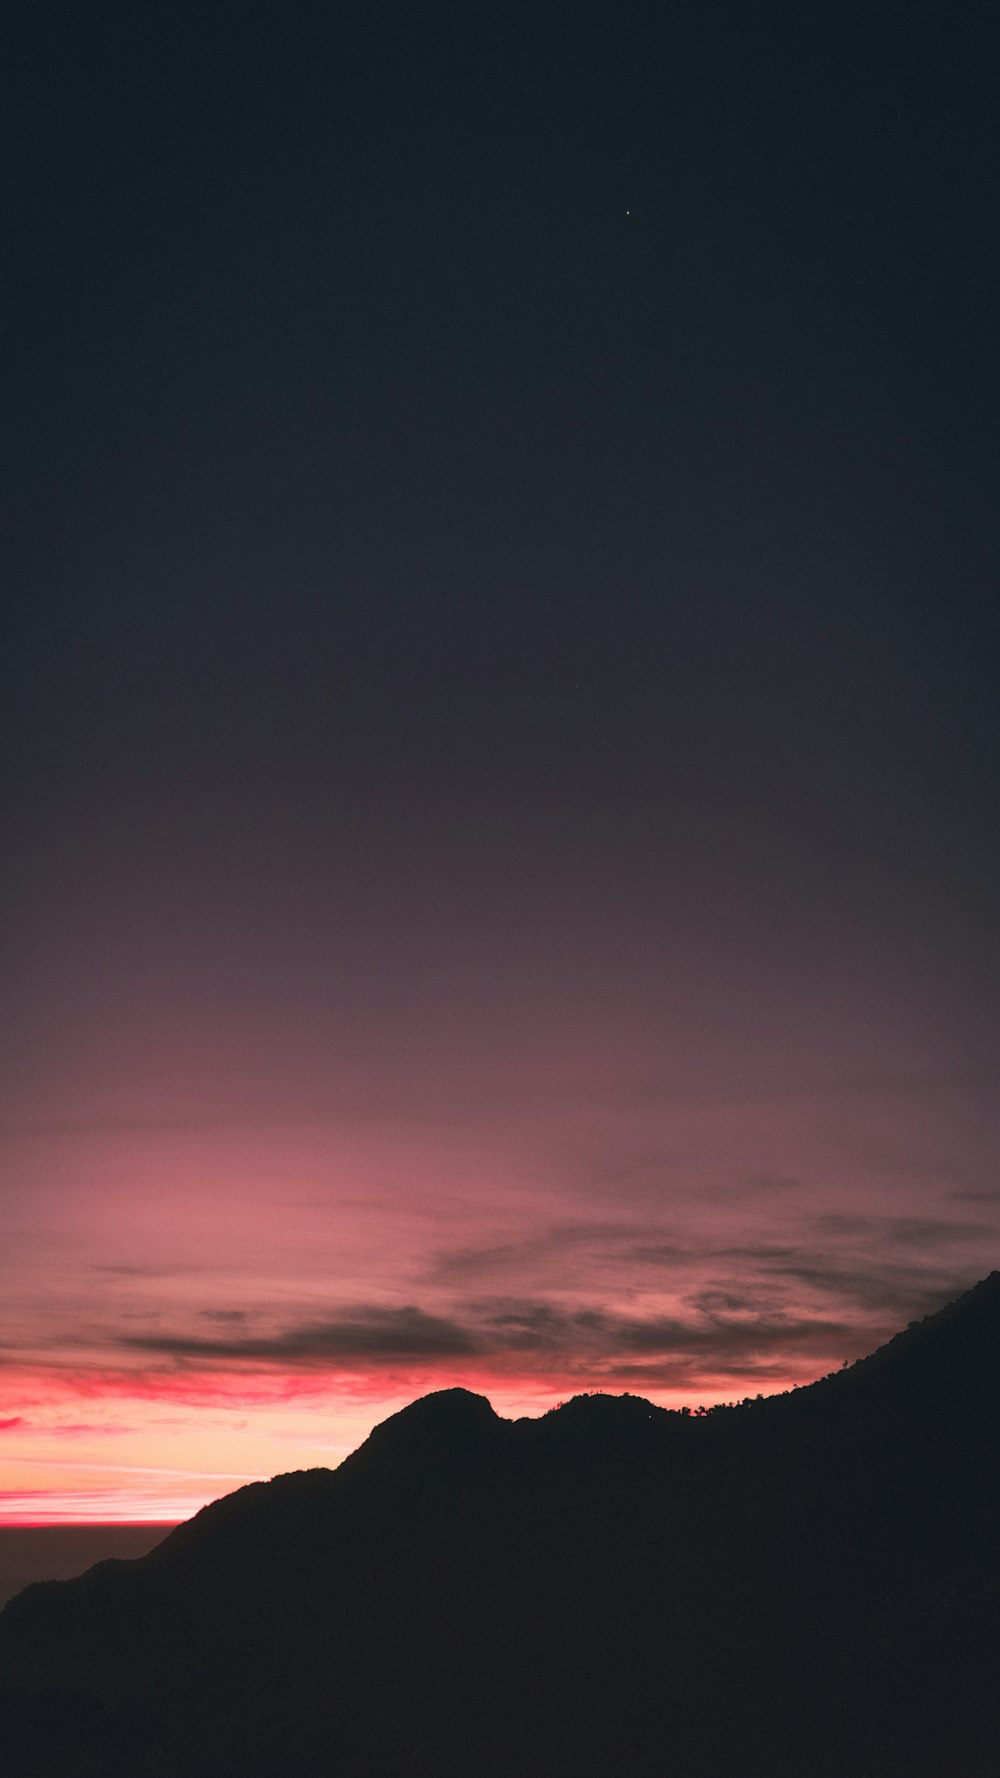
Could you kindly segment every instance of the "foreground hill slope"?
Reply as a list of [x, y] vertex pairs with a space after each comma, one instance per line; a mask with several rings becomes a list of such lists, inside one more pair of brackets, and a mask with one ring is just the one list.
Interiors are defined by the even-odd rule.
[[994, 1778], [1000, 1767], [1000, 1273], [849, 1370], [789, 1394], [697, 1417], [671, 1413], [632, 1397], [583, 1396], [539, 1420], [502, 1421], [484, 1398], [457, 1389], [428, 1396], [381, 1425], [337, 1470], [303, 1471], [242, 1489], [206, 1509], [140, 1561], [103, 1563], [78, 1580], [30, 1587], [0, 1614], [0, 1730], [14, 1778], [140, 1778], [305, 1778], [598, 1777], [883, 1778]]

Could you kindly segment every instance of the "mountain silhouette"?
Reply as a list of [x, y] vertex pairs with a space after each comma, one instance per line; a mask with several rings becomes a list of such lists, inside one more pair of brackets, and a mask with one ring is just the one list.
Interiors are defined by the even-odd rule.
[[30, 1586], [0, 1613], [0, 1742], [11, 1778], [447, 1778], [958, 1778], [997, 1778], [1000, 1759], [1000, 1277], [996, 1272], [942, 1312], [908, 1328], [869, 1358], [801, 1390], [695, 1415], [664, 1410], [633, 1396], [582, 1395], [537, 1420], [504, 1421], [484, 1398], [459, 1388], [428, 1395], [386, 1421], [336, 1470], [301, 1471], [245, 1487], [206, 1508], [141, 1560], [104, 1562], [76, 1580]]

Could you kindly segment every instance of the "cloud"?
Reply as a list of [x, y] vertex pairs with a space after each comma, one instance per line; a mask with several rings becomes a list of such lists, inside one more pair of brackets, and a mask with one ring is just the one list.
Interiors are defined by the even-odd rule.
[[179, 1335], [124, 1335], [117, 1343], [132, 1350], [181, 1358], [273, 1364], [335, 1366], [339, 1363], [369, 1363], [468, 1356], [475, 1350], [466, 1331], [458, 1323], [411, 1306], [398, 1309], [364, 1305], [332, 1319], [308, 1322], [271, 1335], [209, 1338]]
[[[737, 1201], [711, 1202], [699, 1228], [678, 1225], [670, 1202], [658, 1218], [649, 1199], [635, 1217], [609, 1202], [607, 1215], [517, 1222], [503, 1203], [483, 1238], [418, 1256], [403, 1305], [357, 1299], [333, 1304], [276, 1296], [245, 1309], [225, 1306], [240, 1296], [220, 1288], [216, 1298], [176, 1293], [157, 1322], [126, 1320], [111, 1298], [105, 1316], [81, 1331], [67, 1326], [30, 1360], [79, 1394], [145, 1395], [214, 1407], [358, 1393], [374, 1398], [461, 1383], [485, 1390], [515, 1385], [554, 1395], [598, 1387], [674, 1391], [691, 1401], [803, 1382], [877, 1347], [908, 1321], [936, 1309], [988, 1270], [993, 1236], [987, 1221], [962, 1220], [955, 1204], [904, 1217], [869, 1212], [866, 1202], [823, 1213], [779, 1185], [784, 1176], [760, 1175], [754, 1183], [781, 1200], [764, 1229]], [[24, 1408], [24, 1399], [7, 1397], [8, 1409]]]
[[896, 1217], [844, 1212], [813, 1214], [790, 1207], [774, 1228], [778, 1239], [678, 1240], [673, 1229], [633, 1220], [558, 1224], [523, 1239], [466, 1246], [438, 1255], [426, 1278], [430, 1287], [465, 1291], [485, 1284], [500, 1294], [548, 1298], [554, 1289], [577, 1300], [665, 1294], [697, 1314], [752, 1314], [798, 1320], [836, 1320], [853, 1329], [853, 1345], [871, 1335], [875, 1343], [892, 1329], [892, 1321], [928, 1312], [974, 1281], [988, 1265], [968, 1261], [968, 1249], [987, 1256], [994, 1238], [989, 1224], [940, 1216]]
[[[662, 1263], [673, 1261], [679, 1264], [697, 1263], [701, 1255], [690, 1247], [665, 1239], [662, 1225], [638, 1223], [633, 1219], [556, 1223], [527, 1238], [481, 1245], [471, 1245], [437, 1254], [428, 1276], [445, 1282], [499, 1273], [522, 1274], [531, 1266], [560, 1260], [573, 1254], [600, 1259], [616, 1257], [632, 1260], [647, 1255]], [[635, 1245], [642, 1238], [649, 1240], [648, 1248]]]
[[894, 1245], [935, 1249], [939, 1246], [955, 1242], [985, 1240], [994, 1233], [990, 1225], [981, 1222], [948, 1220], [943, 1218], [919, 1218], [901, 1217], [886, 1220], [885, 1237]]
[[[324, 1377], [350, 1389], [366, 1372], [381, 1381], [406, 1373], [418, 1388], [475, 1377], [486, 1388], [490, 1378], [628, 1386], [639, 1373], [647, 1387], [724, 1390], [728, 1379], [758, 1377], [764, 1387], [806, 1378], [877, 1347], [907, 1321], [939, 1307], [980, 1275], [962, 1251], [989, 1244], [987, 1224], [941, 1216], [886, 1216], [851, 1210], [817, 1213], [801, 1209], [791, 1180], [787, 1206], [767, 1241], [744, 1239], [737, 1220], [731, 1238], [684, 1242], [670, 1223], [623, 1217], [563, 1221], [438, 1253], [424, 1273], [418, 1300], [403, 1307], [361, 1301], [325, 1314], [275, 1310], [267, 1322], [240, 1309], [208, 1308], [173, 1328], [117, 1328], [114, 1350], [149, 1360], [162, 1380], [230, 1377], [235, 1389], [256, 1380], [264, 1387], [314, 1388]], [[766, 1189], [785, 1186], [784, 1176], [767, 1176]]]
[[296, 1325], [267, 1336], [209, 1338], [184, 1334], [128, 1336], [118, 1342], [132, 1351], [205, 1365], [325, 1370], [329, 1372], [399, 1364], [435, 1371], [457, 1360], [504, 1374], [554, 1371], [558, 1376], [601, 1375], [621, 1362], [640, 1358], [670, 1367], [680, 1362], [724, 1374], [788, 1356], [825, 1360], [856, 1344], [857, 1328], [843, 1319], [806, 1316], [724, 1314], [725, 1303], [703, 1305], [703, 1312], [688, 1319], [673, 1315], [623, 1315], [598, 1306], [567, 1307], [544, 1300], [488, 1300], [464, 1306], [460, 1314], [432, 1315], [415, 1306], [398, 1309], [361, 1305], [335, 1318]]
[[194, 1276], [205, 1270], [217, 1271], [217, 1267], [184, 1261], [173, 1263], [98, 1263], [90, 1269], [103, 1276], [142, 1280], [162, 1280]]
[[931, 1312], [976, 1280], [964, 1267], [929, 1267], [912, 1263], [890, 1263], [849, 1251], [831, 1259], [790, 1247], [748, 1247], [720, 1253], [718, 1257], [738, 1269], [713, 1282], [713, 1287], [727, 1289], [749, 1306], [759, 1306], [761, 1292], [771, 1289], [773, 1302], [783, 1304], [834, 1299], [855, 1340], [869, 1330], [878, 1338], [893, 1331], [892, 1321]]
[[707, 1316], [689, 1320], [669, 1315], [628, 1316], [593, 1308], [564, 1311], [542, 1303], [491, 1314], [482, 1325], [498, 1350], [527, 1348], [541, 1352], [592, 1353], [601, 1358], [641, 1355], [669, 1358], [692, 1355], [708, 1360], [725, 1360], [731, 1357], [790, 1350], [823, 1354], [854, 1331], [840, 1320], [810, 1318]]
[[[46, 1439], [85, 1438], [131, 1433], [137, 1430], [134, 1426], [118, 1422], [69, 1422], [56, 1419], [43, 1419], [29, 1420], [21, 1416], [0, 1419], [0, 1432], [20, 1429], [26, 1432], [37, 1434]], [[32, 1457], [32, 1463], [42, 1460]]]
[[438, 1254], [431, 1273], [444, 1279], [511, 1269], [516, 1271], [533, 1262], [572, 1250], [592, 1242], [620, 1239], [625, 1230], [613, 1224], [587, 1222], [551, 1225], [526, 1238], [481, 1245], [475, 1244]]

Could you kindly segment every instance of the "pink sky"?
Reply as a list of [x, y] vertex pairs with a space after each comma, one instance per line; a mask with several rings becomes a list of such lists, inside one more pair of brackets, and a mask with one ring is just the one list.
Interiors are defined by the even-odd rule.
[[39, 825], [6, 876], [7, 930], [18, 935], [9, 976], [1, 1107], [0, 1516], [8, 1522], [178, 1518], [247, 1479], [339, 1460], [380, 1419], [419, 1393], [459, 1383], [485, 1392], [503, 1414], [535, 1413], [581, 1389], [634, 1390], [667, 1405], [733, 1399], [809, 1380], [865, 1352], [997, 1265], [1000, 1208], [990, 952], [977, 915], [928, 898], [908, 904], [898, 882], [826, 867], [822, 855], [758, 855], [754, 839], [669, 829], [646, 855], [637, 826], [598, 825], [594, 809], [472, 808], [460, 834], [399, 809], [361, 812], [325, 833], [268, 801], [254, 822], [203, 797], [147, 820], [124, 795]]
[[737, 32], [714, 7], [603, 8], [508, 25], [505, 8], [459, 9], [463, 28], [386, 30], [379, 9], [331, 7], [301, 42], [276, 6], [242, 45], [168, 7], [153, 22], [54, 38], [45, 19], [10, 93], [20, 195], [9, 224], [15, 377], [6, 404], [5, 629], [0, 681], [0, 1521], [176, 1518], [248, 1478], [340, 1459], [376, 1421], [424, 1390], [469, 1383], [514, 1415], [599, 1387], [688, 1405], [784, 1388], [853, 1359], [1000, 1264], [1000, 1055], [997, 401], [986, 392], [997, 308], [988, 270], [995, 198], [981, 131], [996, 109], [976, 31], [943, 55], [825, 7], [821, 38]]
[[228, 1122], [170, 1119], [8, 1130], [2, 1144], [10, 1191], [1, 1283], [5, 1308], [0, 1515], [5, 1522], [178, 1518], [247, 1480], [293, 1468], [336, 1464], [378, 1420], [419, 1393], [458, 1382], [486, 1393], [503, 1414], [536, 1413], [580, 1389], [632, 1390], [668, 1405], [738, 1398], [808, 1380], [872, 1348], [898, 1327], [991, 1268], [1000, 1212], [991, 1172], [992, 1125], [984, 1093], [971, 1083], [936, 1084], [886, 1076], [737, 1096], [564, 1095], [491, 1116], [299, 1119]]
[[985, 382], [996, 326], [989, 260], [994, 200], [981, 128], [996, 110], [976, 32], [941, 56], [823, 8], [823, 43], [733, 32], [714, 6], [653, 9], [654, 32], [608, 5], [508, 29], [505, 9], [460, 9], [470, 31], [387, 32], [368, 8], [325, 8], [330, 30], [298, 41], [278, 7], [236, 58], [224, 31], [195, 54], [184, 9], [163, 8], [163, 27], [39, 39], [14, 86], [19, 198], [10, 227], [16, 376], [6, 406], [8, 624], [0, 670], [0, 1519], [173, 1519], [246, 1478], [339, 1459], [379, 1419], [421, 1391], [466, 1382], [514, 1414], [596, 1387], [691, 1404], [785, 1388], [861, 1354], [1000, 1264], [997, 412]]

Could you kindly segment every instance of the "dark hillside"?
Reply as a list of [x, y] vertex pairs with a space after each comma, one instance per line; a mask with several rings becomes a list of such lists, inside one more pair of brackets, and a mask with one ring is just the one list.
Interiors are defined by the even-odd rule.
[[942, 1778], [996, 1778], [1000, 1641], [1000, 1276], [996, 1275], [851, 1369], [789, 1395], [701, 1415], [672, 1414], [633, 1397], [582, 1396], [538, 1421], [501, 1421], [485, 1399], [457, 1389], [424, 1398], [383, 1424], [337, 1471], [303, 1471], [244, 1488], [209, 1507], [140, 1561], [104, 1563], [77, 1581], [30, 1587], [0, 1615], [0, 1674], [6, 1687], [6, 1745], [18, 1748], [16, 1775], [287, 1778], [401, 1778], [535, 1774], [540, 1778], [730, 1778]]

